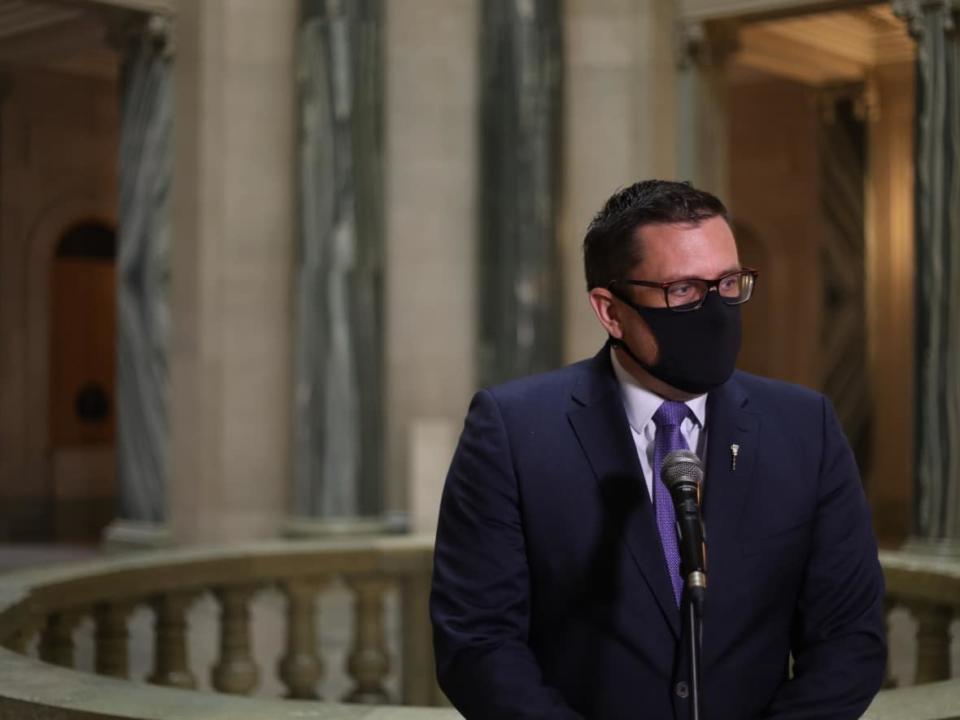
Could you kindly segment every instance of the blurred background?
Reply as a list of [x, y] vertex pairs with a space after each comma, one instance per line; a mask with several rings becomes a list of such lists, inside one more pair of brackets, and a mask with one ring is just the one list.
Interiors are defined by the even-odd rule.
[[758, 295], [747, 307], [742, 368], [821, 389], [833, 399], [858, 457], [882, 542], [897, 546], [915, 527], [915, 150], [918, 130], [917, 57], [923, 6], [793, 0], [69, 0], [0, 0], [0, 540], [9, 544], [147, 545], [364, 531], [432, 531], [442, 479], [471, 394], [477, 387], [591, 356], [604, 341], [586, 300], [579, 245], [589, 220], [613, 191], [645, 177], [687, 179], [722, 196], [732, 210], [743, 262], [761, 271]]
[[[890, 609], [902, 601], [900, 639], [917, 630], [915, 657], [898, 650], [901, 675], [923, 683], [950, 677], [960, 519], [960, 46], [951, 2], [814, 0], [0, 0], [0, 569], [112, 552], [280, 539], [308, 543], [350, 586], [332, 620], [345, 656], [351, 632], [338, 624], [356, 597], [355, 696], [386, 700], [382, 602], [393, 608], [388, 627], [417, 641], [403, 641], [405, 702], [435, 703], [424, 602], [441, 485], [471, 396], [481, 386], [590, 357], [605, 341], [587, 301], [580, 246], [587, 225], [611, 193], [642, 178], [686, 179], [727, 201], [744, 264], [760, 270], [758, 290], [744, 311], [743, 369], [821, 389], [834, 402], [860, 466], [881, 546], [939, 558], [935, 573], [893, 554], [883, 557]], [[143, 586], [117, 575], [98, 600], [45, 606], [42, 622], [20, 621], [7, 644], [71, 665], [74, 628], [84, 612], [87, 654], [96, 636], [98, 673], [127, 675], [124, 625], [133, 600], [153, 598], [140, 630], [159, 618], [155, 683], [190, 685], [181, 635], [188, 601], [167, 570]], [[284, 627], [290, 628], [284, 683], [296, 697], [314, 697], [320, 670], [300, 641], [313, 626], [309, 563], [277, 595], [274, 569], [300, 567], [288, 554], [274, 564], [210, 566], [189, 592], [203, 592], [204, 657], [214, 658], [218, 602], [224, 638], [217, 690], [250, 691], [245, 589], [222, 590], [223, 578], [271, 588], [273, 619], [253, 623], [278, 658]], [[402, 617], [382, 585], [343, 570], [368, 560], [309, 542], [372, 536], [424, 536], [416, 571], [392, 569], [404, 597]], [[130, 661], [145, 676], [151, 651], [140, 649]]]

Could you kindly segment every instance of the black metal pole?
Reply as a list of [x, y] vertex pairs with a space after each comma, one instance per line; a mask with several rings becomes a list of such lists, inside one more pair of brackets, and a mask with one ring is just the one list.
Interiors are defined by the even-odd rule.
[[699, 604], [691, 598], [688, 602], [687, 625], [687, 633], [689, 640], [690, 677], [692, 708], [692, 720], [700, 720], [702, 707], [701, 682], [701, 660], [702, 622]]

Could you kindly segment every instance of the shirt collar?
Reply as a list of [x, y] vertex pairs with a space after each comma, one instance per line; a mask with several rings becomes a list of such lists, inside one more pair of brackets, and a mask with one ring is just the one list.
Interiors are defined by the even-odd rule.
[[[615, 351], [611, 346], [610, 351], [613, 369], [621, 388], [621, 394], [623, 399], [628, 420], [632, 428], [638, 433], [642, 432], [643, 427], [648, 423], [665, 399], [640, 385], [637, 381], [619, 362]], [[702, 394], [684, 402], [692, 412], [700, 428], [705, 428], [705, 417], [707, 394]]]

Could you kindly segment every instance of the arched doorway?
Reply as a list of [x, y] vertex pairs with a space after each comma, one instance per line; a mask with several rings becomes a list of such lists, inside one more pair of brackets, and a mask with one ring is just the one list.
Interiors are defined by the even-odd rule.
[[92, 220], [72, 225], [60, 238], [53, 258], [50, 279], [50, 356], [49, 429], [52, 466], [52, 514], [54, 539], [61, 542], [96, 542], [104, 527], [113, 519], [115, 500], [115, 456], [116, 294], [115, 271], [116, 236], [112, 226]]

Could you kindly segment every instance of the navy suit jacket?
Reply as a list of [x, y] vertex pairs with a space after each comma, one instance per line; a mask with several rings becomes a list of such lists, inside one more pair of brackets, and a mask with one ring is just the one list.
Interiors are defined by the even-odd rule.
[[[475, 395], [444, 488], [437, 536], [431, 602], [438, 675], [442, 689], [467, 719], [528, 718], [614, 720], [687, 718], [690, 712], [681, 617], [672, 595], [654, 515], [606, 346], [594, 359], [483, 391]], [[880, 686], [885, 668], [882, 577], [868, 509], [854, 459], [827, 399], [811, 390], [738, 372], [708, 396], [703, 514], [706, 531], [708, 580], [702, 640], [704, 717], [709, 720], [859, 718]], [[730, 445], [740, 445], [735, 469], [732, 464]]]

